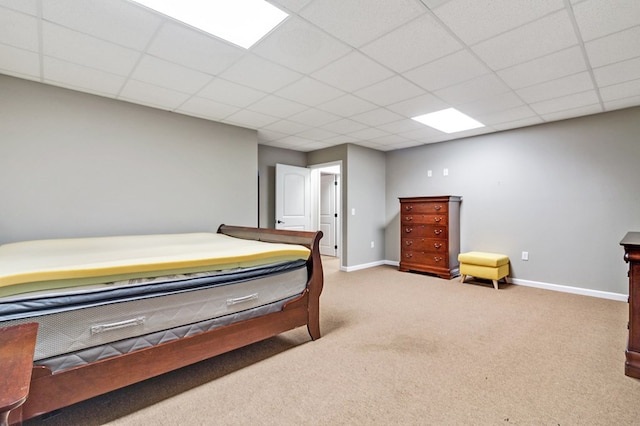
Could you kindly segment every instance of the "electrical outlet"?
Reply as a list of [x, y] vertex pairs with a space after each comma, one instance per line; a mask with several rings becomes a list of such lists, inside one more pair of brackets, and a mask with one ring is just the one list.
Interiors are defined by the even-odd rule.
[[448, 168], [444, 168], [443, 171], [443, 176], [447, 176], [449, 175], [449, 171]]
[[427, 177], [432, 177], [432, 170], [428, 170], [427, 173]]
[[375, 245], [374, 240], [373, 242], [372, 240], [370, 244], [372, 249], [373, 247], [374, 249]]
[[521, 259], [524, 261], [528, 261], [529, 259], [529, 253], [527, 251], [523, 251], [522, 254]]

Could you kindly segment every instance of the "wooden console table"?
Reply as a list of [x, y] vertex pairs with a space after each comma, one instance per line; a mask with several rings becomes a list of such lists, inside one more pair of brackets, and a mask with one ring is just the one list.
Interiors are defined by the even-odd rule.
[[38, 324], [34, 322], [0, 329], [0, 377], [2, 377], [2, 386], [0, 386], [0, 426], [7, 426], [10, 411], [22, 405], [26, 400], [29, 392]]
[[626, 353], [625, 374], [628, 376], [640, 379], [640, 232], [628, 232], [620, 243], [624, 247], [625, 251], [624, 260], [629, 263], [629, 297], [628, 301], [629, 305], [628, 342]]

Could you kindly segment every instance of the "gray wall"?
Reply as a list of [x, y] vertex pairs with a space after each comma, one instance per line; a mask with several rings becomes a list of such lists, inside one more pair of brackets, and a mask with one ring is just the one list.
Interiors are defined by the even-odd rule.
[[0, 205], [0, 243], [29, 239], [121, 234], [215, 230], [220, 223], [257, 225], [257, 135], [255, 131], [235, 127], [4, 76], [0, 76]]
[[[626, 294], [627, 290], [626, 266], [622, 259], [623, 251], [618, 243], [628, 230], [640, 230], [640, 198], [638, 194], [640, 147], [640, 107], [454, 141], [387, 153], [386, 228], [386, 258], [395, 261], [399, 259], [398, 197], [421, 195], [459, 195], [463, 197], [461, 213], [461, 250], [493, 251], [510, 255], [513, 277], [518, 279]], [[529, 261], [520, 260], [522, 251], [529, 251]], [[443, 177], [443, 168], [449, 168], [449, 176]], [[433, 177], [427, 177], [428, 169], [433, 170]]]

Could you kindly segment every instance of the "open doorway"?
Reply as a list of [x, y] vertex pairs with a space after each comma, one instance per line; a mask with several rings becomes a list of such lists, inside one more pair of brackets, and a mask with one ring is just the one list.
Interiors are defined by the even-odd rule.
[[341, 163], [336, 163], [324, 164], [311, 166], [311, 174], [312, 188], [317, 188], [317, 194], [313, 197], [318, 204], [311, 211], [316, 213], [312, 217], [312, 221], [315, 225], [315, 228], [321, 230], [324, 235], [320, 243], [320, 248], [321, 254], [325, 256], [340, 257], [341, 247], [341, 231], [342, 215], [340, 210], [341, 188]]

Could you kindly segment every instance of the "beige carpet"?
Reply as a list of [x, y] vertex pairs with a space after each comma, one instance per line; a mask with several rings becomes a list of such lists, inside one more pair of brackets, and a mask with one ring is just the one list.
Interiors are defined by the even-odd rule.
[[325, 289], [321, 299], [321, 323], [323, 338], [311, 343], [304, 328], [64, 409], [52, 417], [30, 421], [26, 425], [213, 425], [569, 425], [640, 425], [640, 381], [626, 377], [623, 372], [627, 314], [626, 303], [505, 284], [496, 292], [490, 283], [461, 283], [456, 279], [448, 281], [424, 275], [398, 272], [396, 267], [384, 266], [349, 273], [339, 272], [336, 259], [325, 258]]

